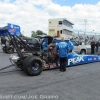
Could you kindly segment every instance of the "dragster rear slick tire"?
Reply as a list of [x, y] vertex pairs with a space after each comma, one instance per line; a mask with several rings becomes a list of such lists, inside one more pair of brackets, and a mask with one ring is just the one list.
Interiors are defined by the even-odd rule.
[[12, 47], [6, 46], [2, 48], [3, 52], [9, 54], [13, 54], [14, 52], [14, 48]]
[[39, 75], [42, 71], [42, 66], [43, 66], [41, 58], [40, 58], [36, 56], [32, 56], [34, 55], [26, 57], [24, 61], [23, 62], [22, 67], [23, 65], [23, 69], [27, 75], [34, 76], [35, 76]]
[[8, 47], [6, 50], [8, 54], [13, 54], [14, 52], [14, 48], [12, 47]]

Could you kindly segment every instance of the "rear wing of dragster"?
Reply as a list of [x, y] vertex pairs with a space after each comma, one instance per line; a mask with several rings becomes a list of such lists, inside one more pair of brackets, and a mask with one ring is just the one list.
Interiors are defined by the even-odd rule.
[[4, 27], [0, 28], [0, 36], [7, 36], [9, 40], [10, 41], [11, 41], [17, 52], [20, 57], [22, 58], [22, 55], [18, 49], [18, 47], [15, 37], [20, 35], [20, 26], [8, 23], [6, 27]]
[[[7, 36], [10, 42], [11, 40], [12, 42], [14, 45], [12, 46], [16, 47], [15, 43], [16, 42], [12, 41], [12, 38], [14, 41], [14, 37], [17, 35], [20, 35], [20, 27], [17, 25], [9, 24], [8, 22], [7, 26], [3, 27], [0, 28], [0, 36], [2, 37], [3, 36]], [[4, 67], [0, 69], [0, 71], [1, 71], [8, 68], [13, 67], [13, 65], [9, 65], [9, 66]], [[17, 52], [20, 57], [22, 57], [21, 53], [17, 50], [19, 49], [16, 49]], [[17, 33], [18, 34], [16, 34], [16, 33]]]
[[8, 23], [7, 26], [3, 27], [0, 27], [0, 36], [8, 36], [7, 32], [8, 33], [11, 34], [9, 35], [20, 36], [20, 26]]
[[7, 36], [8, 38], [12, 43], [17, 52], [18, 56], [22, 59], [23, 59], [23, 56], [19, 47], [18, 46], [19, 44], [23, 46], [25, 48], [31, 53], [34, 55], [38, 56], [37, 52], [32, 48], [31, 48], [27, 45], [28, 44], [24, 42], [20, 37], [20, 32], [21, 34], [20, 30], [20, 26], [13, 24], [8, 23], [6, 27], [1, 28], [0, 32], [0, 36]]
[[[10, 24], [8, 23], [6, 27], [4, 27], [0, 28], [0, 36], [7, 36], [10, 42], [11, 40], [12, 44], [16, 50], [18, 55], [23, 62], [24, 57], [23, 59], [23, 55], [21, 51], [19, 45], [18, 47], [19, 43], [21, 45], [23, 45], [23, 47], [25, 47], [29, 52], [30, 50], [30, 54], [31, 53], [34, 55], [39, 56], [35, 50], [33, 48], [29, 47], [30, 46], [26, 44], [28, 43], [26, 43], [19, 37], [20, 35], [20, 26], [12, 24]], [[0, 71], [8, 68], [13, 66], [14, 65], [10, 65], [5, 67], [0, 69]]]
[[[13, 39], [11, 38], [17, 35], [20, 35], [20, 27], [19, 26], [8, 23], [7, 26], [3, 27], [0, 27], [0, 37], [5, 36], [7, 36], [9, 40], [10, 41]], [[9, 65], [9, 66], [4, 67], [0, 69], [0, 71], [1, 71], [8, 68], [13, 67], [13, 65]], [[21, 56], [21, 53], [18, 51], [17, 53]], [[14, 40], [13, 43], [14, 45]], [[17, 34], [16, 35], [16, 33], [17, 33]], [[14, 46], [15, 48], [15, 45]], [[17, 49], [16, 50], [17, 52]]]

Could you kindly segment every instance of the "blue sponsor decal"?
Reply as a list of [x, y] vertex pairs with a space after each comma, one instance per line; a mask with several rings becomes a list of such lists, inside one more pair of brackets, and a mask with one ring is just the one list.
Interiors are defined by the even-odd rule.
[[8, 31], [11, 35], [18, 36], [20, 35], [20, 26], [8, 23]]
[[68, 59], [68, 65], [80, 63], [80, 62], [84, 61], [84, 60], [83, 56], [81, 56], [77, 57]]
[[70, 66], [84, 64], [94, 62], [100, 61], [100, 56], [97, 56], [93, 55], [95, 56], [91, 55], [79, 55], [75, 53], [69, 53], [68, 55], [68, 59], [66, 65], [66, 66]]
[[92, 58], [88, 58], [88, 61], [92, 61]]

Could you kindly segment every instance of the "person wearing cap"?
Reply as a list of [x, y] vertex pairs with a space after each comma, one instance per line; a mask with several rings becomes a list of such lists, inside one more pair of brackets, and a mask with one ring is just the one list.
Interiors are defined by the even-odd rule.
[[64, 72], [65, 70], [66, 72], [66, 65], [68, 53], [68, 43], [64, 42], [64, 37], [62, 37], [61, 42], [57, 43], [56, 48], [56, 49], [58, 53], [58, 55], [60, 59], [60, 71]]

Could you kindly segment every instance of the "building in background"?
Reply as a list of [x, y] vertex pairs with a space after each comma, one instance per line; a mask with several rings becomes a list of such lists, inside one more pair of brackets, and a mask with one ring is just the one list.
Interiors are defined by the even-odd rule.
[[54, 19], [49, 19], [48, 22], [48, 35], [52, 36], [63, 37], [68, 38], [72, 38], [73, 29], [73, 25], [75, 25], [70, 21], [65, 18], [56, 18]]

